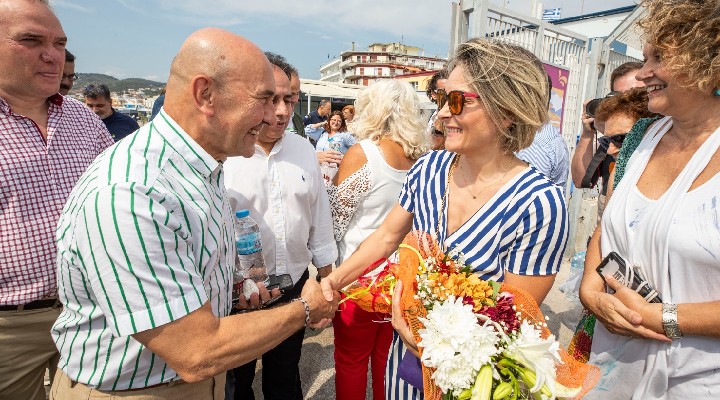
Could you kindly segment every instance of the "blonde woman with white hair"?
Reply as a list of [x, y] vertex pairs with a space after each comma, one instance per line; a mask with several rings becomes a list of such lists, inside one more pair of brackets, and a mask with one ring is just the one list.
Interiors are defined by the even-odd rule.
[[[371, 262], [393, 253], [411, 228], [435, 235], [442, 249], [463, 252], [467, 264], [482, 279], [508, 283], [526, 290], [540, 305], [553, 284], [568, 237], [568, 218], [562, 190], [534, 168], [516, 157], [515, 152], [530, 145], [536, 132], [547, 120], [548, 85], [547, 76], [539, 60], [531, 53], [516, 45], [485, 39], [473, 39], [460, 45], [449, 67], [450, 74], [446, 83], [447, 101], [438, 114], [446, 128], [445, 150], [431, 152], [417, 161], [408, 173], [399, 200], [378, 229], [361, 244], [358, 249], [321, 283], [326, 297], [355, 280]], [[399, 306], [399, 297], [394, 297], [392, 323], [396, 330], [386, 370], [386, 399], [422, 399], [422, 380], [412, 382], [419, 374], [403, 367], [418, 365], [416, 343]], [[395, 296], [402, 294], [402, 285], [395, 286]]]
[[[395, 206], [407, 173], [416, 160], [428, 150], [429, 146], [419, 112], [420, 106], [418, 96], [408, 83], [395, 80], [380, 80], [361, 92], [355, 102], [356, 114], [350, 127], [360, 142], [349, 148], [342, 161], [329, 191], [332, 207], [335, 231], [339, 254], [338, 265], [350, 256], [361, 242], [377, 229], [390, 211]], [[336, 379], [336, 399], [341, 400], [365, 400], [368, 360], [371, 364], [374, 399], [383, 399], [385, 367], [394, 329], [385, 319], [386, 315], [365, 312], [351, 302], [346, 302], [334, 319]]]

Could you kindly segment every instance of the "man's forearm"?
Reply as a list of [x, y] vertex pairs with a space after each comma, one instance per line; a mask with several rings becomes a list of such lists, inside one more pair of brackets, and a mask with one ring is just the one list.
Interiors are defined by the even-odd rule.
[[305, 308], [302, 302], [293, 302], [286, 305], [270, 309], [218, 318], [212, 314], [209, 303], [180, 319], [152, 330], [133, 335], [135, 339], [142, 343], [159, 356], [187, 382], [197, 382], [244, 364], [257, 358], [280, 343], [305, 325]]

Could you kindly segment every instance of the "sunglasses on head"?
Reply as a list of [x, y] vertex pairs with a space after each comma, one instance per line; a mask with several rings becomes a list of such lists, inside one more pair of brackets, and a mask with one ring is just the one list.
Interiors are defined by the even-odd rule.
[[454, 115], [458, 115], [462, 113], [466, 98], [479, 98], [479, 95], [474, 93], [459, 91], [453, 91], [447, 92], [443, 89], [438, 89], [436, 92], [436, 96], [438, 104], [438, 108], [441, 109], [447, 104], [451, 114]]

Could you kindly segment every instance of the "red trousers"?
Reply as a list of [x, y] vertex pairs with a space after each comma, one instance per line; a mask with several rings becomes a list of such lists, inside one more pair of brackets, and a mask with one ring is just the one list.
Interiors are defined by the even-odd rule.
[[368, 359], [371, 363], [373, 400], [385, 400], [384, 383], [386, 364], [390, 346], [392, 341], [393, 329], [390, 322], [383, 319], [388, 315], [366, 312], [350, 301], [341, 304], [341, 310], [335, 317], [333, 321], [335, 350], [334, 354], [336, 375], [335, 379], [336, 393], [336, 400], [365, 400], [368, 366]]

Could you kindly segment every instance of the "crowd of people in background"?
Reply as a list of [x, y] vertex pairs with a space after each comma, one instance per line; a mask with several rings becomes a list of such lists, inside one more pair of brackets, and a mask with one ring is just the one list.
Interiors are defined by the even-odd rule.
[[[219, 28], [203, 28], [189, 35], [172, 61], [168, 82], [144, 126], [113, 108], [109, 87], [99, 83], [83, 87], [84, 104], [68, 95], [78, 77], [63, 28], [46, 0], [0, 0], [0, 289], [0, 399], [46, 399], [43, 376], [50, 371], [50, 399], [103, 398], [150, 399], [252, 399], [257, 360], [262, 360], [262, 394], [265, 399], [303, 399], [300, 363], [306, 329], [334, 328], [335, 398], [342, 400], [364, 400], [370, 373], [373, 399], [423, 399], [422, 385], [404, 374], [402, 364], [417, 364], [421, 349], [395, 302], [391, 314], [370, 313], [342, 300], [340, 292], [377, 260], [389, 257], [412, 229], [432, 234], [443, 251], [461, 251], [469, 268], [482, 279], [513, 284], [542, 304], [556, 280], [570, 235], [566, 187], [598, 188], [598, 224], [589, 242], [579, 295], [594, 332], [581, 350], [583, 361], [600, 367], [601, 379], [585, 399], [712, 399], [720, 397], [719, 299], [720, 269], [720, 6], [719, 0], [643, 0], [644, 61], [625, 63], [612, 72], [608, 96], [585, 103], [580, 135], [572, 158], [561, 134], [548, 120], [552, 83], [540, 60], [526, 48], [500, 40], [475, 38], [458, 45], [446, 68], [430, 78], [426, 95], [437, 108], [428, 119], [421, 112], [420, 97], [409, 83], [393, 79], [381, 80], [360, 91], [354, 103], [334, 110], [329, 98], [304, 117], [294, 112], [301, 90], [298, 70], [281, 55], [263, 51], [244, 37]], [[259, 282], [254, 293], [233, 300], [236, 253], [235, 213], [247, 209], [258, 225], [263, 261], [270, 275], [289, 277], [282, 291]], [[611, 276], [599, 275], [595, 268], [611, 259], [633, 269], [662, 300], [652, 303]], [[407, 289], [397, 283], [395, 297]]]

